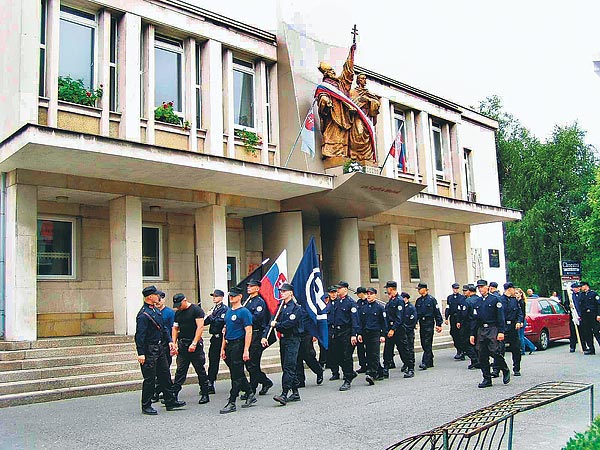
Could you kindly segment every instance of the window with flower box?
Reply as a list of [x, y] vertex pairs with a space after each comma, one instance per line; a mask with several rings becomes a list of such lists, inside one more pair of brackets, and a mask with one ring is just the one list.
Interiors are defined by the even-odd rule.
[[162, 36], [156, 35], [155, 40], [155, 106], [158, 107], [166, 103], [172, 102], [173, 110], [178, 113], [182, 113], [183, 109], [183, 94], [182, 90], [183, 84], [182, 78], [183, 56], [183, 42]]
[[82, 11], [61, 5], [60, 10], [59, 71], [59, 76], [64, 78], [68, 77], [74, 80], [82, 80], [84, 86], [90, 90], [94, 88], [95, 76], [95, 54], [97, 22], [94, 14]]
[[234, 106], [234, 124], [239, 127], [243, 127], [255, 129], [254, 81], [255, 75], [254, 63], [236, 58], [233, 58]]

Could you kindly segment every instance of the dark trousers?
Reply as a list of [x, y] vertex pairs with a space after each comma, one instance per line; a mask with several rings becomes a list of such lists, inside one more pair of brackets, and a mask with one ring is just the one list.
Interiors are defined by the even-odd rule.
[[209, 350], [208, 354], [209, 360], [208, 377], [209, 383], [214, 383], [216, 380], [218, 375], [220, 359], [220, 355], [222, 343], [222, 334], [219, 334], [217, 338], [215, 335], [211, 336]]
[[407, 351], [407, 360], [403, 362], [405, 363], [410, 370], [414, 370], [415, 364], [415, 352], [414, 348], [415, 332], [414, 328], [405, 328], [407, 345], [406, 347]]
[[574, 350], [576, 348], [578, 341], [576, 328], [577, 328], [581, 342], [582, 348], [584, 351], [587, 350], [587, 344], [584, 338], [584, 334], [582, 330], [582, 325], [575, 325], [571, 317], [569, 322], [570, 332], [570, 339], [569, 337], [570, 344], [570, 348]]
[[[386, 336], [386, 341], [384, 347], [384, 353], [383, 357], [384, 361], [384, 367], [388, 368], [392, 366], [394, 354], [394, 347], [397, 349], [403, 364], [404, 365], [409, 366], [408, 344], [406, 330], [402, 325], [397, 331], [396, 329], [392, 338]], [[414, 369], [414, 356], [413, 359], [411, 369]], [[414, 353], [414, 346], [413, 348], [413, 355]]]
[[478, 353], [475, 345], [470, 344], [470, 322], [466, 322], [461, 324], [461, 335], [464, 345], [465, 353], [470, 360], [471, 364], [475, 365], [478, 364], [479, 359], [478, 358]]
[[366, 348], [364, 344], [364, 343], [357, 342], [357, 345], [355, 346], [358, 357], [359, 366], [364, 369], [367, 365], [367, 363]]
[[342, 368], [343, 376], [345, 381], [351, 382], [355, 375], [353, 368], [353, 359], [352, 361], [353, 346], [350, 341], [351, 333], [350, 326], [346, 329], [341, 330], [335, 329], [331, 336], [331, 339], [329, 343], [328, 360], [333, 373], [337, 373], [340, 367]]
[[285, 393], [290, 390], [297, 391], [298, 387], [298, 380], [296, 375], [296, 371], [298, 359], [298, 355], [300, 344], [300, 337], [296, 335], [287, 337], [283, 336], [280, 340], [280, 358], [283, 371], [282, 378], [282, 388]]
[[302, 333], [300, 336], [300, 341], [297, 361], [296, 376], [297, 374], [298, 383], [301, 385], [305, 383], [304, 361], [312, 372], [318, 375], [322, 375], [323, 371], [322, 367], [316, 359], [316, 352], [313, 345], [312, 336], [308, 333]]
[[[170, 350], [168, 344], [169, 343], [165, 344], [163, 342], [163, 351], [166, 357], [169, 370], [169, 377], [170, 375], [170, 369], [172, 362], [173, 357], [170, 353]], [[154, 391], [156, 396], [160, 395], [163, 392], [160, 384], [157, 378], [155, 381], [155, 391]]]
[[505, 350], [508, 345], [508, 352], [512, 353], [513, 370], [516, 372], [520, 372], [521, 364], [521, 355], [520, 340], [519, 335], [514, 323], [506, 326], [504, 345]]
[[490, 356], [493, 357], [500, 370], [505, 371], [509, 370], [505, 360], [501, 353], [503, 348], [502, 342], [497, 340], [497, 327], [491, 326], [489, 327], [480, 327], [477, 332], [477, 347], [479, 354], [479, 362], [484, 379], [491, 380], [490, 362], [489, 360]]
[[180, 339], [178, 343], [177, 367], [173, 383], [175, 392], [178, 393], [185, 382], [190, 364], [191, 363], [197, 375], [200, 388], [203, 395], [208, 395], [208, 378], [205, 369], [205, 355], [202, 341], [199, 342], [194, 352], [189, 352], [189, 346], [192, 340]]
[[327, 367], [327, 350], [319, 341], [319, 355], [318, 360], [319, 364], [323, 367]]
[[[453, 340], [454, 346], [457, 352], [457, 354], [461, 354], [465, 352], [463, 337], [461, 330], [457, 327], [458, 319], [453, 315], [449, 317], [450, 327], [450, 334]], [[462, 323], [461, 326], [462, 329]]]
[[243, 359], [244, 343], [245, 339], [242, 338], [237, 340], [227, 342], [225, 350], [226, 356], [225, 361], [230, 371], [231, 387], [229, 401], [233, 403], [235, 402], [240, 391], [242, 391], [248, 394], [253, 391], [244, 371], [244, 363]]
[[419, 331], [421, 344], [422, 350], [423, 348], [422, 365], [429, 367], [433, 367], [433, 363], [434, 357], [433, 353], [432, 346], [434, 331], [434, 321], [433, 317], [425, 317], [419, 320]]
[[373, 331], [367, 330], [363, 333], [362, 337], [366, 355], [366, 374], [375, 377], [380, 376], [380, 355], [381, 351], [380, 340], [381, 335], [379, 331]]
[[595, 352], [594, 341], [594, 337], [598, 342], [600, 346], [600, 326], [596, 319], [595, 315], [588, 313], [583, 313], [581, 319], [581, 329], [583, 333], [582, 339], [586, 344], [588, 349]]
[[155, 345], [147, 345], [145, 353], [145, 360], [144, 364], [140, 366], [143, 377], [142, 394], [141, 403], [143, 408], [151, 406], [152, 401], [152, 397], [155, 391], [155, 380], [158, 380], [166, 404], [172, 403], [175, 398], [173, 392], [173, 386], [167, 360], [163, 346], [160, 344]]
[[270, 380], [262, 370], [260, 366], [262, 355], [264, 348], [261, 343], [262, 331], [253, 331], [251, 345], [250, 344], [249, 353], [250, 359], [244, 363], [250, 378], [250, 383], [254, 392], [259, 384], [265, 385], [266, 384], [270, 384]]

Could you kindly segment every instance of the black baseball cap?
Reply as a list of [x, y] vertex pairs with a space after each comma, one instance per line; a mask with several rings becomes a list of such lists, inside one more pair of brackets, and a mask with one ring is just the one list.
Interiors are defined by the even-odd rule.
[[397, 287], [397, 282], [392, 280], [388, 281], [387, 281], [384, 287], [387, 288], [392, 288], [396, 289]]
[[327, 290], [329, 292], [337, 292], [337, 286], [335, 285], [331, 285], [333, 286], [329, 286]]
[[457, 283], [453, 283], [451, 287], [454, 289], [457, 289], [461, 286]]
[[[366, 293], [372, 293], [377, 294], [377, 289], [373, 287], [368, 287], [370, 288], [365, 289]], [[358, 290], [357, 291], [358, 293]]]
[[580, 285], [576, 280], [575, 282], [571, 284], [571, 288], [579, 288], [580, 286]]
[[423, 288], [427, 289], [428, 287], [427, 283], [423, 283], [421, 282], [417, 285], [417, 289], [423, 289]]
[[498, 283], [494, 281], [493, 281], [489, 283], [489, 287], [498, 288]]
[[362, 293], [367, 293], [367, 289], [365, 287], [361, 286], [359, 286], [358, 288], [357, 286], [356, 292], [357, 294]]
[[337, 285], [338, 288], [342, 287], [345, 288], [349, 288], [349, 286], [348, 282], [344, 281], [340, 281]]
[[164, 298], [165, 294], [161, 291], [157, 289], [154, 285], [153, 285], [145, 287], [142, 291], [142, 296], [147, 297], [154, 294], [158, 295]]
[[405, 298], [410, 299], [410, 295], [406, 292], [403, 292], [399, 295], [403, 298]]
[[293, 293], [293, 287], [292, 285], [288, 283], [283, 283], [279, 289], [279, 291], [292, 291]]
[[468, 287], [468, 291], [472, 292], [476, 292], [476, 286], [472, 284], [469, 284]]
[[233, 286], [229, 291], [229, 295], [230, 297], [234, 297], [239, 295], [243, 295], [244, 293], [244, 291], [240, 288], [236, 286]]
[[182, 293], [178, 293], [173, 296], [173, 307], [175, 308], [179, 307], [184, 299], [186, 298], [184, 294]]
[[481, 279], [476, 282], [477, 287], [486, 286], [488, 285], [487, 281], [482, 279]]
[[462, 290], [464, 291], [468, 291], [469, 289], [469, 285], [467, 284], [465, 285], [463, 285]]
[[210, 294], [210, 296], [217, 297], [224, 297], [224, 292], [222, 291], [223, 290], [215, 289], [213, 293]]
[[247, 286], [261, 286], [261, 281], [254, 279], [252, 279], [247, 282]]
[[586, 281], [580, 281], [579, 283], [579, 287], [584, 286], [584, 285], [589, 287], [590, 286], [588, 282]]
[[508, 282], [503, 285], [504, 290], [506, 290], [510, 288], [514, 288], [514, 284], [512, 282]]

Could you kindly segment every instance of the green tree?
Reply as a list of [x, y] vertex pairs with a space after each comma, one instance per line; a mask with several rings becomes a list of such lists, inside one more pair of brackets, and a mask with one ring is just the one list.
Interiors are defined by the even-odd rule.
[[587, 196], [587, 206], [589, 209], [589, 214], [580, 221], [580, 234], [582, 243], [585, 250], [582, 260], [582, 272], [585, 278], [596, 290], [600, 289], [600, 251], [598, 248], [600, 241], [600, 168], [597, 168], [595, 174], [595, 183], [591, 188]]

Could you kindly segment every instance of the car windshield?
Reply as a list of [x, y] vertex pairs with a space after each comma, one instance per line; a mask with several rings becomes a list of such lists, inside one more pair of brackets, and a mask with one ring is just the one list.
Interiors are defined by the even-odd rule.
[[529, 313], [531, 312], [532, 304], [531, 302], [527, 302], [526, 305], [526, 312]]

